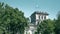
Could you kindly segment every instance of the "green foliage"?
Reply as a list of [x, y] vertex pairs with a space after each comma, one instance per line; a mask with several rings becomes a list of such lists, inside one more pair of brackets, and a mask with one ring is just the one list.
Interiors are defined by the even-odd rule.
[[55, 23], [56, 28], [55, 26], [55, 32], [56, 34], [60, 34], [60, 10], [58, 13], [57, 19]]
[[18, 8], [15, 8], [15, 9], [6, 4], [4, 6], [4, 3], [0, 3], [0, 28], [2, 31], [0, 32], [4, 31], [2, 32], [7, 32], [13, 34], [17, 34], [15, 33], [20, 32], [20, 34], [23, 34], [24, 32], [24, 30], [27, 25], [27, 19], [25, 17], [23, 12], [18, 10]]
[[49, 19], [47, 20], [45, 20], [40, 23], [37, 29], [38, 34], [40, 33], [45, 34], [50, 34], [54, 33], [55, 26], [54, 25], [54, 21], [53, 21]]

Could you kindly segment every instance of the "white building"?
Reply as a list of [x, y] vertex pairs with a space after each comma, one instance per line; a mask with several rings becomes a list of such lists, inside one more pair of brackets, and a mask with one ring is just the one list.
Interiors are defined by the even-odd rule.
[[25, 30], [24, 34], [34, 34], [36, 31], [38, 23], [39, 25], [41, 21], [48, 19], [48, 13], [44, 12], [35, 11], [30, 17], [31, 17], [31, 23], [29, 23], [29, 27], [26, 27]]

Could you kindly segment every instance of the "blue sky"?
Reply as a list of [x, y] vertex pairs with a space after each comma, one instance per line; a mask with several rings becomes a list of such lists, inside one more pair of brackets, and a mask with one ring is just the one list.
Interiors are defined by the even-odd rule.
[[60, 0], [0, 0], [0, 2], [2, 2], [6, 3], [12, 7], [17, 8], [18, 8], [18, 9], [23, 11], [26, 17], [29, 17], [33, 12], [38, 10], [39, 11], [45, 12], [49, 13], [49, 18], [51, 18], [52, 19], [57, 17], [58, 10], [59, 12], [60, 10]]

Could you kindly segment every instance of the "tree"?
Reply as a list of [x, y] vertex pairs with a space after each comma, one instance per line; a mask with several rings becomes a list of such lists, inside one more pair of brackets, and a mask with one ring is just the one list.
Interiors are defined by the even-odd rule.
[[25, 17], [23, 12], [21, 10], [20, 12], [18, 8], [13, 8], [6, 4], [7, 5], [3, 5], [3, 3], [1, 4], [0, 2], [0, 27], [1, 27], [5, 28], [3, 29], [5, 33], [6, 32], [13, 34], [18, 34], [16, 33], [24, 34], [24, 30], [27, 25], [27, 21], [26, 17]]
[[54, 21], [53, 21], [49, 19], [47, 20], [45, 20], [40, 23], [37, 29], [37, 33], [40, 34], [38, 33], [45, 34], [52, 34], [53, 33], [54, 34], [54, 30], [55, 26], [54, 25]]
[[5, 32], [5, 26], [6, 26], [4, 22], [3, 24], [3, 18], [2, 18], [4, 14], [4, 10], [5, 12], [3, 4], [5, 3], [0, 3], [0, 34], [3, 34], [1, 33]]
[[55, 23], [56, 24], [55, 27], [56, 25], [55, 30], [56, 34], [60, 34], [60, 10], [57, 15], [57, 19]]

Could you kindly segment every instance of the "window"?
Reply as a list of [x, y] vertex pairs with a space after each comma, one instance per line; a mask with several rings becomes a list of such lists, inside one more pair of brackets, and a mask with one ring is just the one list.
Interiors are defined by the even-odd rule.
[[44, 19], [46, 19], [46, 16], [44, 16]]
[[40, 15], [39, 18], [40, 20]]
[[41, 18], [43, 19], [43, 15]]

